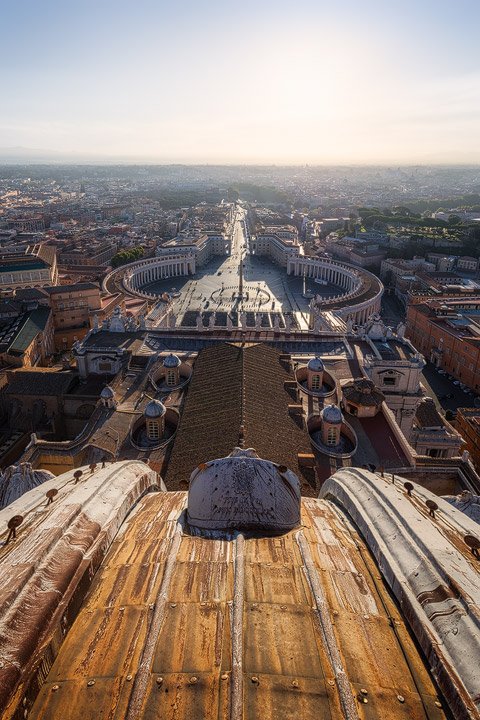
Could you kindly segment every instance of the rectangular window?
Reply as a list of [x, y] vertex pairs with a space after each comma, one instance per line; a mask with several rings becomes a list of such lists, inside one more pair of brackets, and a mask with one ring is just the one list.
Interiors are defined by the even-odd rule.
[[394, 377], [384, 377], [383, 380], [383, 384], [386, 386], [395, 386], [396, 384], [396, 378]]

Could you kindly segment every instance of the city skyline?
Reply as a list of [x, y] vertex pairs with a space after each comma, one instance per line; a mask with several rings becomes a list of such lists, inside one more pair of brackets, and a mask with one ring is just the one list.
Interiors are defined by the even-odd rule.
[[293, 7], [285, 3], [186, 3], [178, 9], [161, 2], [104, 2], [99, 8], [88, 2], [72, 8], [55, 0], [38, 6], [29, 1], [15, 8], [2, 4], [2, 24], [10, 29], [5, 40], [4, 105], [0, 127], [0, 155], [31, 155], [56, 160], [187, 163], [270, 164], [448, 164], [480, 162], [477, 137], [480, 120], [480, 63], [475, 52], [475, 32], [480, 10], [469, 0], [452, 5], [446, 2], [403, 3], [402, 7], [386, 7], [372, 0], [359, 6], [348, 0], [339, 6], [302, 0]]

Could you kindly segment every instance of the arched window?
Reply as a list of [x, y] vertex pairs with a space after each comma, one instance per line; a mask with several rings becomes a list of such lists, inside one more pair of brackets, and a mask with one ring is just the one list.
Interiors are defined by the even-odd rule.
[[333, 427], [329, 427], [331, 428], [328, 428], [327, 439], [327, 443], [329, 446], [333, 446], [337, 445], [337, 428]]
[[312, 389], [315, 390], [319, 390], [321, 386], [320, 381], [320, 375], [318, 374], [316, 374], [312, 376]]
[[166, 382], [168, 386], [174, 386], [176, 383], [176, 375], [175, 370], [171, 369], [170, 368], [167, 372]]

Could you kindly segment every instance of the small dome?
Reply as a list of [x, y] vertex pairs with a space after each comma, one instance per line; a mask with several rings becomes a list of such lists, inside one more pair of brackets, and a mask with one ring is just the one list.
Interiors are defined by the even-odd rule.
[[202, 464], [195, 469], [191, 475], [187, 509], [188, 521], [191, 526], [211, 530], [247, 529], [262, 533], [269, 532], [285, 532], [298, 526], [300, 522], [300, 484], [296, 475], [286, 467], [259, 458], [252, 448], [244, 449], [236, 448], [229, 456]]
[[339, 424], [343, 422], [343, 418], [342, 413], [339, 407], [333, 404], [324, 407], [320, 413], [322, 420], [328, 423], [333, 424]]
[[148, 418], [154, 418], [161, 417], [166, 413], [166, 409], [162, 402], [154, 399], [148, 402], [145, 408], [144, 412], [144, 416]]
[[181, 363], [179, 357], [172, 353], [169, 353], [163, 360], [163, 366], [167, 368], [174, 368], [178, 367]]
[[314, 357], [308, 362], [307, 367], [308, 370], [316, 372], [320, 372], [324, 371], [324, 364], [320, 357]]
[[115, 397], [114, 392], [111, 387], [107, 385], [102, 390], [100, 396], [104, 399], [112, 399]]

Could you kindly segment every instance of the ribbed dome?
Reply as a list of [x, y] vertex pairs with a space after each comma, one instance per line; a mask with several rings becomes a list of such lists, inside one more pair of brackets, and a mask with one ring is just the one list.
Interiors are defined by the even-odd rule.
[[314, 357], [308, 362], [307, 369], [311, 371], [317, 372], [321, 372], [324, 371], [324, 364], [320, 357]]
[[236, 448], [228, 457], [201, 464], [193, 472], [190, 478], [190, 486], [188, 496], [188, 523], [193, 526], [210, 530], [245, 529], [261, 531], [289, 531], [300, 523], [300, 484], [297, 476], [285, 466], [279, 465], [259, 458], [253, 449]]
[[40, 485], [42, 483], [55, 477], [49, 470], [33, 469], [31, 463], [23, 462], [16, 466], [10, 466], [4, 469], [0, 474], [0, 509], [4, 508], [19, 498], [25, 493]]
[[333, 424], [339, 424], [343, 422], [343, 418], [342, 413], [339, 407], [333, 404], [324, 407], [320, 413], [322, 420], [328, 423]]
[[148, 402], [145, 408], [144, 412], [144, 416], [148, 418], [155, 418], [162, 417], [166, 413], [166, 409], [162, 402], [154, 399]]
[[163, 360], [163, 366], [167, 368], [174, 368], [178, 367], [181, 363], [180, 359], [175, 354], [171, 353], [170, 352]]
[[101, 394], [101, 398], [106, 399], [112, 399], [115, 397], [114, 392], [111, 387], [107, 385], [102, 389]]

